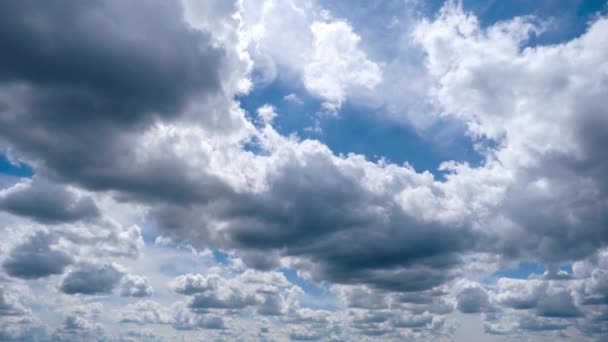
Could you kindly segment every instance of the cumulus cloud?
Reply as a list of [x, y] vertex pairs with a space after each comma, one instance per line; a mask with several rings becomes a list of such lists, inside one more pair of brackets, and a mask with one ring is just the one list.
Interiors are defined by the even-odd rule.
[[606, 212], [606, 184], [601, 172], [606, 166], [597, 147], [606, 131], [605, 111], [600, 104], [604, 84], [602, 74], [595, 71], [606, 66], [604, 43], [607, 20], [601, 17], [591, 23], [586, 33], [575, 40], [553, 46], [526, 47], [526, 41], [530, 34], [544, 29], [533, 18], [520, 17], [482, 28], [476, 17], [463, 11], [459, 4], [451, 2], [444, 6], [436, 20], [422, 22], [416, 31], [416, 38], [427, 52], [427, 67], [434, 77], [436, 97], [446, 115], [454, 116], [465, 122], [474, 136], [495, 141], [499, 146], [488, 155], [489, 160], [496, 160], [511, 176], [505, 185], [503, 198], [495, 209], [495, 219], [485, 225], [496, 227], [496, 249], [504, 255], [535, 258], [551, 263], [587, 257], [605, 242]]
[[221, 280], [218, 276], [213, 275], [207, 276], [200, 274], [187, 274], [179, 276], [173, 281], [171, 285], [176, 292], [181, 294], [188, 295], [205, 292], [211, 290], [217, 289]]
[[69, 272], [63, 280], [60, 287], [61, 291], [67, 294], [82, 294], [86, 295], [101, 294], [108, 294], [112, 292], [114, 288], [118, 285], [124, 273], [114, 265], [110, 264], [102, 264], [84, 263], [79, 265], [73, 270]]
[[73, 262], [73, 258], [58, 246], [53, 244], [57, 241], [57, 237], [51, 233], [38, 231], [21, 244], [14, 246], [8, 256], [2, 263], [2, 267], [8, 275], [19, 278], [30, 279], [42, 278], [51, 275], [63, 273], [64, 269]]
[[123, 276], [120, 286], [120, 295], [126, 297], [147, 297], [152, 296], [153, 290], [149, 283], [147, 278], [140, 276], [128, 274], [128, 275]]
[[[248, 119], [237, 97], [288, 70], [332, 112], [354, 95], [375, 96], [395, 77], [370, 52], [354, 22], [335, 17], [315, 2], [149, 2], [137, 4], [109, 1], [41, 4], [25, 1], [7, 5], [0, 17], [0, 39], [10, 51], [0, 57], [0, 140], [3, 150], [34, 166], [37, 176], [0, 190], [2, 230], [8, 238], [2, 242], [2, 269], [17, 283], [24, 298], [43, 298], [37, 291], [56, 291], [46, 277], [63, 274], [57, 290], [70, 295], [116, 295], [107, 304], [131, 302], [118, 310], [121, 325], [168, 325], [186, 334], [193, 330], [218, 339], [256, 339], [253, 333], [274, 338], [348, 340], [379, 338], [390, 340], [426, 340], [453, 335], [452, 312], [481, 315], [486, 333], [547, 332], [595, 336], [606, 332], [608, 275], [605, 247], [608, 242], [608, 202], [604, 148], [608, 126], [603, 98], [607, 92], [608, 19], [598, 16], [578, 39], [548, 46], [532, 46], [527, 39], [547, 28], [543, 22], [527, 16], [485, 25], [455, 2], [448, 2], [434, 18], [416, 19], [412, 45], [416, 45], [424, 64], [425, 99], [444, 117], [462, 124], [484, 158], [478, 166], [449, 160], [440, 166], [440, 175], [355, 154], [337, 154], [322, 142], [281, 135], [272, 122], [282, 113], [270, 103], [259, 108], [257, 119]], [[89, 296], [61, 296], [55, 304], [65, 313], [53, 339], [102, 339], [105, 308], [66, 310], [82, 304]], [[465, 263], [478, 257], [484, 271], [529, 259], [548, 265], [546, 274], [522, 279], [498, 278], [495, 284], [479, 283]], [[0, 293], [0, 314], [19, 326], [33, 325], [28, 309], [3, 287]], [[160, 263], [165, 247], [188, 254], [192, 264]], [[228, 252], [227, 260], [198, 266], [202, 254], [220, 249]], [[313, 308], [321, 301], [307, 285], [320, 287], [331, 310]], [[159, 235], [175, 244], [153, 248], [145, 243]], [[296, 269], [301, 287], [290, 282], [279, 270]], [[113, 213], [131, 206], [141, 207], [141, 217]], [[153, 283], [157, 302], [119, 297], [150, 297]], [[139, 275], [130, 274], [115, 262], [129, 264]], [[291, 94], [283, 99], [296, 105], [301, 100]], [[572, 272], [558, 271], [562, 264], [572, 264]]]
[[378, 84], [382, 78], [380, 67], [375, 63], [369, 60], [365, 54], [359, 48], [360, 37], [353, 32], [351, 27], [348, 23], [341, 21], [334, 21], [330, 22], [313, 22], [310, 27], [313, 37], [313, 46], [312, 59], [306, 66], [304, 70], [304, 83], [308, 90], [314, 93], [322, 95], [326, 100], [326, 105], [333, 110], [340, 106], [345, 99], [347, 91], [352, 87], [372, 88]]
[[466, 286], [461, 290], [459, 292], [456, 297], [457, 301], [457, 306], [460, 311], [464, 313], [477, 313], [485, 311], [491, 309], [489, 298], [487, 293], [482, 287], [473, 285], [474, 286]]
[[5, 287], [0, 287], [0, 316], [20, 316], [26, 314], [28, 312], [17, 300], [13, 294], [8, 291]]
[[99, 214], [99, 210], [91, 197], [84, 196], [80, 196], [56, 184], [48, 183], [37, 178], [34, 180], [29, 180], [15, 185], [0, 192], [0, 208], [14, 214], [32, 218], [43, 223], [54, 223], [71, 222], [85, 219], [96, 218]]

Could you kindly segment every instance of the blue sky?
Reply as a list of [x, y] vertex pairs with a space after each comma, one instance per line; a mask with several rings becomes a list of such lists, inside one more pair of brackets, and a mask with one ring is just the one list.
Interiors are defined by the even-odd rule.
[[605, 96], [608, 91], [608, 3], [597, 0], [465, 0], [459, 1], [225, 0], [130, 3], [106, 0], [98, 2], [7, 3], [0, 5], [0, 43], [8, 52], [0, 56], [0, 235], [0, 340], [31, 341], [309, 340], [332, 341], [510, 341], [601, 341], [607, 333], [608, 307], [608, 190], [605, 148], [608, 126]]

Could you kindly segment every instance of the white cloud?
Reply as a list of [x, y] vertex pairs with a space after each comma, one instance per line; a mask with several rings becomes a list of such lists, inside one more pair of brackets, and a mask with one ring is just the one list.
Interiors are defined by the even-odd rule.
[[382, 78], [381, 70], [379, 65], [369, 60], [359, 47], [360, 37], [354, 33], [351, 26], [343, 21], [320, 22], [315, 20], [310, 26], [313, 36], [313, 47], [311, 59], [304, 69], [304, 83], [307, 89], [325, 99], [327, 107], [332, 110], [337, 110], [347, 97], [347, 91], [352, 89], [363, 88], [371, 89], [381, 82]]

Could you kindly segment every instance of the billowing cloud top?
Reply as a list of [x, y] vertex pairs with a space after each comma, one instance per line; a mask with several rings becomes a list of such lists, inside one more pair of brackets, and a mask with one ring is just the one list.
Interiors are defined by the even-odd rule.
[[[608, 143], [608, 28], [607, 5], [583, 1], [572, 6], [541, 1], [532, 9], [515, 1], [505, 17], [495, 16], [501, 5], [492, 1], [432, 3], [414, 0], [371, 4], [315, 0], [159, 1], [16, 1], [0, 4], [0, 229], [0, 340], [59, 341], [255, 340], [404, 341], [602, 340], [608, 332], [608, 161], [604, 151]], [[34, 173], [25, 177], [10, 170], [26, 164]]]

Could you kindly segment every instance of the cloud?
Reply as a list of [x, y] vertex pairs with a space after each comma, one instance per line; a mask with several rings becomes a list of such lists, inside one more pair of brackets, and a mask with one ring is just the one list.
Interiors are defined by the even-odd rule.
[[289, 94], [284, 96], [283, 99], [283, 100], [293, 104], [300, 105], [304, 104], [303, 103], [303, 102], [300, 98], [300, 97], [293, 93], [291, 93]]
[[351, 26], [343, 21], [336, 21], [324, 22], [314, 21], [310, 27], [313, 37], [312, 59], [306, 66], [304, 70], [304, 84], [309, 91], [322, 96], [326, 101], [327, 106], [331, 109], [338, 109], [346, 98], [348, 88], [358, 87], [371, 89], [381, 82], [382, 78], [381, 70], [379, 65], [369, 60], [364, 52], [359, 49], [360, 37], [354, 33]]
[[147, 297], [152, 296], [153, 290], [149, 283], [147, 278], [142, 276], [132, 275], [128, 274], [128, 275], [123, 276], [120, 286], [120, 295], [124, 297]]
[[491, 306], [490, 304], [488, 295], [484, 289], [479, 286], [466, 286], [458, 293], [456, 297], [457, 301], [457, 306], [460, 311], [464, 313], [477, 313], [489, 310], [491, 310]]
[[171, 324], [173, 320], [172, 314], [168, 308], [154, 301], [148, 300], [142, 300], [135, 303], [131, 304], [125, 306], [121, 313], [120, 321], [124, 323], [132, 323], [140, 325], [151, 324]]
[[[229, 131], [242, 128], [242, 118], [226, 115], [230, 110], [232, 94], [224, 94], [223, 90], [232, 91], [232, 80], [222, 82], [230, 72], [230, 62], [221, 45], [213, 43], [209, 32], [193, 29], [183, 18], [183, 10], [179, 2], [154, 1], [136, 5], [109, 0], [100, 2], [37, 4], [28, 1], [10, 5], [6, 10], [12, 14], [2, 19], [1, 38], [12, 52], [2, 56], [0, 75], [0, 126], [0, 137], [5, 147], [14, 151], [36, 167], [38, 173], [98, 190], [121, 188], [150, 195], [161, 192], [170, 192], [177, 196], [186, 178], [170, 159], [137, 157], [135, 152], [138, 136], [159, 121], [191, 120], [216, 129]], [[40, 202], [21, 202], [21, 211], [38, 210], [40, 218], [49, 218], [41, 204], [53, 205], [48, 200]], [[203, 115], [191, 112], [200, 105], [208, 105], [218, 109]], [[77, 211], [67, 217], [76, 217], [81, 211]], [[26, 209], [25, 204], [38, 206]]]
[[124, 274], [112, 264], [100, 264], [84, 263], [79, 265], [73, 270], [69, 272], [63, 280], [60, 287], [61, 291], [67, 294], [82, 294], [86, 295], [103, 294], [110, 294], [119, 283]]
[[171, 285], [174, 290], [178, 293], [186, 295], [190, 295], [198, 293], [201, 293], [212, 290], [217, 289], [221, 280], [218, 276], [213, 275], [207, 276], [200, 274], [185, 274], [179, 276], [173, 281]]
[[62, 274], [65, 268], [73, 262], [73, 258], [67, 253], [61, 250], [59, 246], [53, 244], [57, 242], [57, 237], [51, 233], [39, 231], [20, 244], [13, 247], [8, 256], [2, 263], [2, 267], [9, 276], [27, 279], [35, 279], [57, 274]]
[[[259, 82], [262, 86], [274, 80], [277, 76], [277, 71], [286, 68], [297, 73], [303, 86], [311, 93], [324, 101], [324, 110], [335, 113], [350, 96], [363, 90], [367, 91], [373, 88], [382, 81], [382, 68], [367, 55], [360, 43], [361, 39], [348, 22], [333, 18], [330, 13], [314, 1], [292, 2], [251, 1], [243, 4], [240, 13], [243, 19], [243, 34], [254, 63], [254, 70], [258, 72]], [[295, 97], [292, 102], [297, 105], [301, 101]], [[296, 45], [291, 43], [297, 41]]]
[[270, 124], [277, 115], [277, 114], [274, 107], [270, 105], [267, 104], [263, 106], [258, 108], [257, 111], [258, 117], [263, 124]]
[[43, 223], [55, 223], [72, 222], [85, 219], [90, 219], [98, 217], [100, 213], [92, 198], [87, 196], [80, 196], [59, 185], [43, 181], [37, 177], [33, 180], [28, 180], [17, 184], [0, 192], [0, 208], [14, 214], [28, 217]]
[[[299, 143], [284, 143], [270, 158], [258, 157], [262, 170], [267, 170], [262, 191], [249, 191], [238, 194], [218, 194], [212, 203], [191, 209], [171, 206], [160, 207], [153, 212], [168, 236], [195, 242], [202, 241], [198, 237], [205, 236], [205, 243], [215, 238], [220, 247], [242, 249], [245, 263], [249, 264], [247, 252], [264, 249], [266, 255], [273, 250], [281, 251], [282, 255], [302, 258], [302, 266], [307, 268], [316, 280], [328, 280], [341, 283], [370, 283], [381, 287], [405, 291], [429, 289], [451, 278], [449, 269], [459, 263], [456, 252], [472, 244], [465, 224], [458, 222], [447, 224], [431, 218], [427, 220], [416, 218], [411, 210], [402, 206], [398, 199], [401, 194], [405, 197], [408, 190], [419, 188], [421, 195], [425, 193], [425, 176], [432, 188], [432, 177], [428, 175], [417, 175], [411, 168], [376, 165], [356, 156], [342, 158], [334, 156], [322, 145], [311, 140]], [[220, 234], [213, 229], [214, 225], [223, 226]], [[207, 222], [205, 227], [197, 226], [196, 222]]]
[[606, 131], [605, 110], [601, 105], [605, 84], [600, 73], [593, 71], [604, 66], [607, 51], [597, 46], [604, 46], [608, 21], [602, 17], [597, 18], [581, 37], [562, 44], [531, 47], [525, 45], [530, 34], [539, 32], [545, 28], [531, 17], [519, 17], [482, 28], [474, 15], [464, 12], [456, 2], [448, 2], [434, 21], [423, 20], [414, 35], [427, 54], [427, 66], [434, 79], [434, 92], [443, 112], [465, 122], [472, 136], [493, 141], [498, 145], [490, 149], [485, 168], [495, 159], [511, 176], [504, 185], [504, 194], [493, 211], [494, 220], [481, 223], [491, 228], [489, 238], [497, 242], [491, 249], [509, 257], [530, 258], [555, 263], [588, 257], [605, 243], [606, 211], [606, 182], [600, 171], [607, 167], [598, 148]]
[[[435, 18], [416, 19], [412, 45], [421, 49], [411, 68], [425, 67], [405, 79], [410, 84], [422, 77], [423, 103], [465, 127], [484, 160], [478, 165], [446, 160], [436, 175], [382, 160], [371, 161], [357, 154], [337, 154], [321, 141], [281, 135], [272, 123], [279, 110], [270, 104], [259, 108], [259, 123], [246, 117], [237, 97], [279, 75], [289, 82], [293, 76], [334, 111], [350, 99], [372, 97], [366, 107], [381, 108], [391, 95], [375, 98], [406, 66], [385, 63], [364, 39], [370, 35], [353, 21], [337, 18], [314, 2], [207, 2], [126, 4], [118, 1], [39, 4], [27, 1], [9, 5], [0, 26], [0, 38], [11, 50], [0, 58], [0, 142], [4, 151], [33, 166], [37, 175], [0, 191], [2, 266], [20, 297], [0, 290], [0, 312], [14, 327], [34, 326], [35, 316], [24, 306], [57, 308], [63, 319], [50, 339], [94, 339], [105, 334], [103, 325], [164, 325], [153, 331], [179, 330], [186, 337], [227, 340], [273, 338], [348, 340], [379, 338], [390, 340], [432, 340], [454, 335], [456, 312], [480, 315], [488, 334], [538, 332], [577, 339], [606, 332], [608, 221], [605, 100], [608, 20], [598, 16], [580, 38], [549, 46], [532, 46], [526, 39], [547, 27], [532, 17], [485, 24], [454, 2], [446, 3]], [[547, 274], [520, 279], [497, 279], [496, 284], [476, 283], [501, 267], [524, 260], [546, 263]], [[108, 295], [103, 308], [69, 310], [90, 300], [91, 296], [54, 296], [57, 290], [70, 295]], [[207, 262], [217, 249], [228, 252], [225, 262]], [[28, 336], [25, 332], [5, 333], [1, 323], [0, 339]], [[277, 270], [297, 271], [296, 286]], [[148, 242], [157, 237], [172, 244], [152, 247]], [[138, 276], [123, 270], [116, 261], [138, 270]], [[184, 258], [163, 260], [168, 249]], [[49, 276], [63, 274], [57, 289]], [[558, 271], [563, 264], [572, 264], [572, 272]], [[138, 299], [151, 296], [153, 283], [156, 302]], [[404, 97], [396, 83], [389, 86]], [[108, 318], [117, 311], [119, 322]]]
[[21, 305], [17, 300], [12, 293], [7, 290], [3, 285], [0, 289], [0, 316], [19, 316], [27, 314], [28, 310]]
[[189, 305], [190, 308], [195, 310], [216, 309], [241, 309], [256, 304], [257, 300], [254, 296], [240, 293], [234, 289], [230, 289], [226, 295], [216, 294], [196, 294]]

